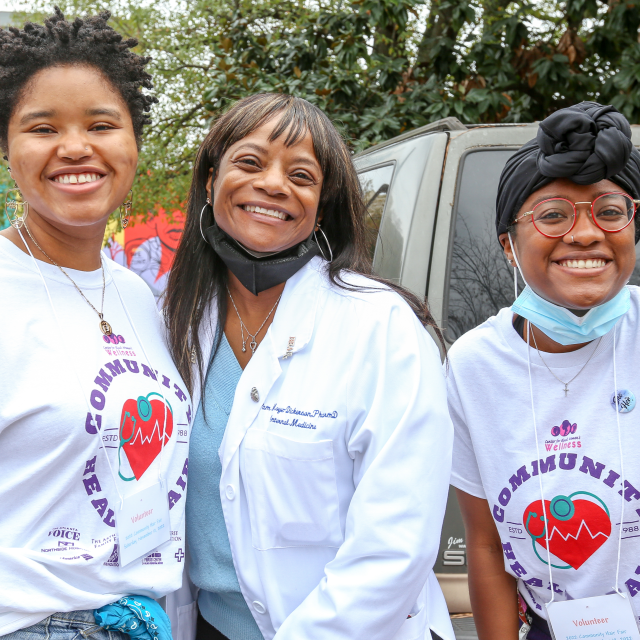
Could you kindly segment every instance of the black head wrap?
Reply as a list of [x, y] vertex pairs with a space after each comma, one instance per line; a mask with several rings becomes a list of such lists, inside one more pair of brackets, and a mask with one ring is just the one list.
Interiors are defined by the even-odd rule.
[[[496, 203], [496, 226], [498, 235], [507, 232], [507, 228], [530, 195], [555, 179], [567, 178], [580, 185], [589, 185], [604, 179], [614, 182], [635, 199], [640, 199], [640, 153], [632, 146], [630, 126], [626, 118], [610, 105], [604, 106], [594, 102], [584, 102], [558, 111], [541, 122], [535, 139], [526, 144], [508, 160], [500, 178]], [[640, 223], [636, 215], [636, 243], [640, 237]]]

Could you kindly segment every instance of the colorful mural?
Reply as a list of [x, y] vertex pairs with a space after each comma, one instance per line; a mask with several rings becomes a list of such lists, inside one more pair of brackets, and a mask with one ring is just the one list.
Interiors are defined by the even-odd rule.
[[168, 212], [159, 206], [157, 214], [143, 222], [133, 219], [127, 228], [118, 230], [118, 221], [111, 220], [106, 231], [103, 252], [111, 259], [138, 274], [148, 285], [159, 303], [167, 282], [168, 276], [184, 225], [184, 214], [179, 210]]

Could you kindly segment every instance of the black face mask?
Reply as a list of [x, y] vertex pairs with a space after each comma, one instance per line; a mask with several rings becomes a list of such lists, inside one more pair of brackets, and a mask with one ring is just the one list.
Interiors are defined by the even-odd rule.
[[262, 257], [256, 257], [243, 248], [237, 241], [223, 231], [219, 226], [214, 224], [206, 229], [204, 233], [209, 243], [218, 256], [222, 259], [229, 270], [238, 278], [245, 288], [255, 295], [286, 281], [298, 271], [320, 252], [319, 248], [312, 234], [304, 241], [284, 251]]

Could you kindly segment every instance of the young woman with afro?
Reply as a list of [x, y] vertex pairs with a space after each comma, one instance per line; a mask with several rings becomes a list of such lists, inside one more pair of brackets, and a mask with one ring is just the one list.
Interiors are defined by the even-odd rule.
[[170, 638], [169, 621], [155, 600], [180, 587], [184, 562], [184, 512], [191, 399], [163, 341], [162, 326], [151, 291], [138, 276], [101, 256], [101, 247], [109, 215], [120, 209], [123, 227], [128, 221], [142, 131], [155, 98], [145, 92], [153, 87], [145, 66], [149, 60], [132, 52], [136, 40], [125, 40], [107, 24], [109, 13], [68, 22], [58, 8], [43, 25], [28, 23], [21, 29], [0, 30], [0, 143], [16, 185], [6, 195], [6, 214], [12, 225], [0, 233], [0, 545], [0, 635], [6, 640], [29, 638], [117, 640], [130, 631], [138, 638]]

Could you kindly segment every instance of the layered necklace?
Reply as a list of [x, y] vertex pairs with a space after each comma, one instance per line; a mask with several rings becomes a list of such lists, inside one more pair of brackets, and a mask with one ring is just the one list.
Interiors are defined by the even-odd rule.
[[[256, 339], [258, 335], [272, 314], [279, 302], [282, 296], [282, 292], [257, 331], [253, 334], [251, 334], [242, 319], [236, 305], [228, 286], [227, 287], [227, 291], [240, 323], [242, 344], [242, 353], [246, 352], [246, 342], [248, 338], [252, 338], [249, 344], [253, 356], [258, 346]], [[246, 330], [247, 337], [244, 336]]]
[[111, 335], [113, 332], [111, 325], [104, 319], [103, 315], [105, 291], [106, 286], [105, 281], [104, 265], [101, 257], [102, 283], [102, 294], [101, 311], [99, 312], [87, 298], [80, 288], [65, 270], [42, 249], [31, 233], [26, 223], [25, 222], [24, 226], [30, 238], [42, 254], [66, 276], [78, 292], [87, 303], [96, 313], [100, 320], [99, 326], [102, 333], [107, 336]]
[[564, 389], [565, 397], [567, 397], [569, 390], [569, 386], [582, 372], [590, 361], [597, 350], [602, 337], [599, 338], [595, 347], [586, 362], [574, 377], [567, 382], [562, 381], [547, 364], [541, 354], [536, 341], [535, 334], [531, 328], [531, 323], [527, 321], [527, 329], [533, 339], [536, 350], [543, 364], [554, 377], [559, 382], [564, 385]]

